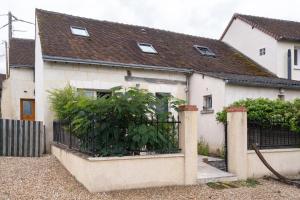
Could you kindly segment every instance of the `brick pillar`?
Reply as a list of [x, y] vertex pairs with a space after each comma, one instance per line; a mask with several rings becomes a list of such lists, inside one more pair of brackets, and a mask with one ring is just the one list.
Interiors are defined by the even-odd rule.
[[227, 143], [228, 153], [228, 171], [236, 175], [240, 179], [247, 179], [247, 112], [246, 108], [242, 107], [232, 107], [227, 110], [227, 139], [228, 145]]
[[198, 108], [194, 105], [183, 105], [179, 107], [179, 119], [181, 122], [179, 132], [179, 146], [182, 151], [183, 154], [184, 152], [185, 160], [184, 167], [185, 165], [184, 174], [184, 181], [185, 185], [197, 184], [197, 169], [198, 165], [197, 160], [198, 160], [197, 149], [197, 126]]

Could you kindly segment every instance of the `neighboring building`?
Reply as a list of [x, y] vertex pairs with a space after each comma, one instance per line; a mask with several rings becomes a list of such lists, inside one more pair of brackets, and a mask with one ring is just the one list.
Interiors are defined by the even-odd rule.
[[247, 56], [279, 77], [284, 78], [290, 78], [294, 80], [300, 80], [300, 22], [289, 21], [283, 20], [252, 16], [247, 15], [235, 14], [230, 21], [221, 38], [222, 41], [235, 48]]
[[144, 88], [159, 95], [167, 93], [179, 98], [186, 100], [191, 104], [197, 105], [200, 110], [198, 135], [208, 142], [212, 151], [221, 148], [224, 140], [224, 126], [216, 122], [216, 113], [234, 101], [247, 98], [264, 97], [274, 99], [278, 98], [293, 99], [300, 94], [300, 82], [279, 78], [231, 47], [221, 41], [182, 34], [150, 28], [90, 19], [36, 9], [35, 61], [34, 75], [35, 97], [35, 120], [44, 121], [49, 143], [52, 139], [52, 122], [55, 118], [51, 110], [48, 98], [48, 91], [57, 88], [62, 88], [69, 84], [74, 87], [85, 91], [86, 95], [99, 96], [116, 86]]
[[7, 118], [29, 120], [34, 120], [34, 108], [35, 110], [34, 100], [35, 96], [34, 91], [34, 51], [34, 40], [12, 38], [9, 43], [9, 68], [7, 74], [7, 79], [3, 82], [2, 89], [3, 87], [2, 96], [1, 106], [2, 112], [2, 117]]

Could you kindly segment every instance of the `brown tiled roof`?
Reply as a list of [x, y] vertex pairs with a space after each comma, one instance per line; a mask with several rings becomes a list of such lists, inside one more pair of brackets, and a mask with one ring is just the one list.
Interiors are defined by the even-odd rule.
[[233, 20], [237, 18], [243, 21], [269, 35], [277, 40], [296, 41], [300, 42], [300, 22], [276, 19], [262, 17], [246, 15], [238, 14], [234, 14], [234, 15], [228, 25], [221, 37], [221, 39], [223, 38], [231, 24]]
[[10, 40], [9, 57], [9, 63], [11, 67], [34, 67], [35, 54], [34, 50], [35, 44], [34, 40], [28, 39], [24, 39], [14, 38]]
[[[215, 72], [222, 72], [238, 74], [258, 75], [265, 76], [274, 76], [258, 65], [221, 41], [171, 32], [167, 31], [144, 27], [123, 24], [84, 18], [53, 12], [37, 9], [36, 13], [41, 41], [42, 51], [43, 57], [55, 57], [80, 60], [97, 61], [102, 61], [116, 63], [139, 65], [170, 67], [180, 69], [191, 69], [196, 71]], [[141, 52], [136, 42], [151, 43], [159, 54], [150, 54]], [[208, 47], [216, 54], [216, 58], [212, 57], [202, 56], [192, 45], [199, 45]], [[75, 36], [71, 33], [70, 26], [84, 27], [88, 30], [90, 37]]]

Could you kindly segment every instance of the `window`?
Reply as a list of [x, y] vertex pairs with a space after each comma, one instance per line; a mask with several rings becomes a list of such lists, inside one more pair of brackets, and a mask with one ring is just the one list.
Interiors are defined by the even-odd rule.
[[266, 49], [265, 48], [261, 48], [260, 50], [259, 48], [259, 55], [261, 56], [266, 54]]
[[281, 94], [279, 94], [278, 97], [279, 100], [285, 100], [285, 95]]
[[89, 35], [89, 34], [86, 28], [78, 27], [71, 26], [71, 30], [72, 34], [82, 36], [88, 37]]
[[300, 48], [295, 48], [294, 51], [294, 66], [296, 67], [300, 67], [300, 65], [298, 61], [300, 54]]
[[203, 109], [204, 111], [208, 110], [212, 110], [212, 95], [207, 95], [203, 97]]
[[214, 57], [216, 56], [215, 53], [212, 52], [209, 48], [204, 46], [194, 45], [194, 47], [197, 51], [201, 53], [201, 55]]
[[80, 89], [78, 90], [82, 92], [84, 96], [89, 97], [94, 99], [99, 98], [106, 97], [104, 98], [109, 98], [111, 95], [111, 91], [107, 90], [100, 90], [84, 89]]
[[157, 112], [160, 113], [164, 113], [169, 111], [169, 105], [168, 98], [170, 95], [170, 93], [156, 93], [156, 97], [160, 100], [160, 104], [158, 105], [156, 105]]
[[97, 98], [106, 98], [106, 99], [110, 97], [112, 95], [111, 91], [96, 91], [96, 94]]
[[156, 54], [157, 52], [154, 47], [150, 44], [146, 43], [137, 43], [139, 48], [142, 49], [140, 50], [146, 53], [151, 53]]

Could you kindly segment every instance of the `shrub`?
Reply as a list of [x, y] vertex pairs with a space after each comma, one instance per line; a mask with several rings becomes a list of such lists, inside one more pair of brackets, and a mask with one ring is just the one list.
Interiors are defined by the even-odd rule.
[[[267, 126], [271, 124], [278, 123], [285, 127], [289, 128], [293, 131], [300, 132], [300, 123], [299, 125], [300, 117], [300, 99], [295, 99], [297, 100], [291, 101], [273, 100], [262, 98], [252, 99], [241, 100], [233, 103], [228, 107], [235, 106], [242, 106], [247, 108], [248, 118], [249, 121], [255, 121]], [[218, 112], [216, 118], [218, 122], [226, 123], [227, 112], [226, 109], [228, 108], [224, 108], [221, 112]]]
[[[112, 94], [110, 98], [104, 97], [96, 99], [86, 97], [75, 89], [69, 86], [65, 87], [67, 88], [54, 90], [50, 92], [50, 100], [52, 108], [56, 115], [57, 119], [62, 120], [70, 120], [72, 129], [71, 132], [79, 138], [84, 146], [88, 134], [92, 131], [91, 126], [95, 132], [94, 140], [95, 146], [95, 150], [100, 156], [121, 155], [126, 155], [130, 152], [135, 151], [139, 152], [143, 150], [150, 151], [165, 151], [177, 148], [178, 142], [176, 134], [172, 123], [153, 123], [153, 121], [165, 121], [174, 117], [171, 112], [160, 112], [156, 109], [166, 100], [156, 98], [154, 94], [142, 89], [132, 88], [125, 90], [120, 87], [112, 88]], [[171, 108], [177, 111], [179, 105], [185, 102], [170, 96], [166, 96]]]
[[197, 147], [198, 151], [198, 155], [202, 155], [207, 156], [209, 155], [209, 146], [207, 142], [204, 142], [206, 141], [202, 138], [200, 138], [200, 140], [198, 142]]

